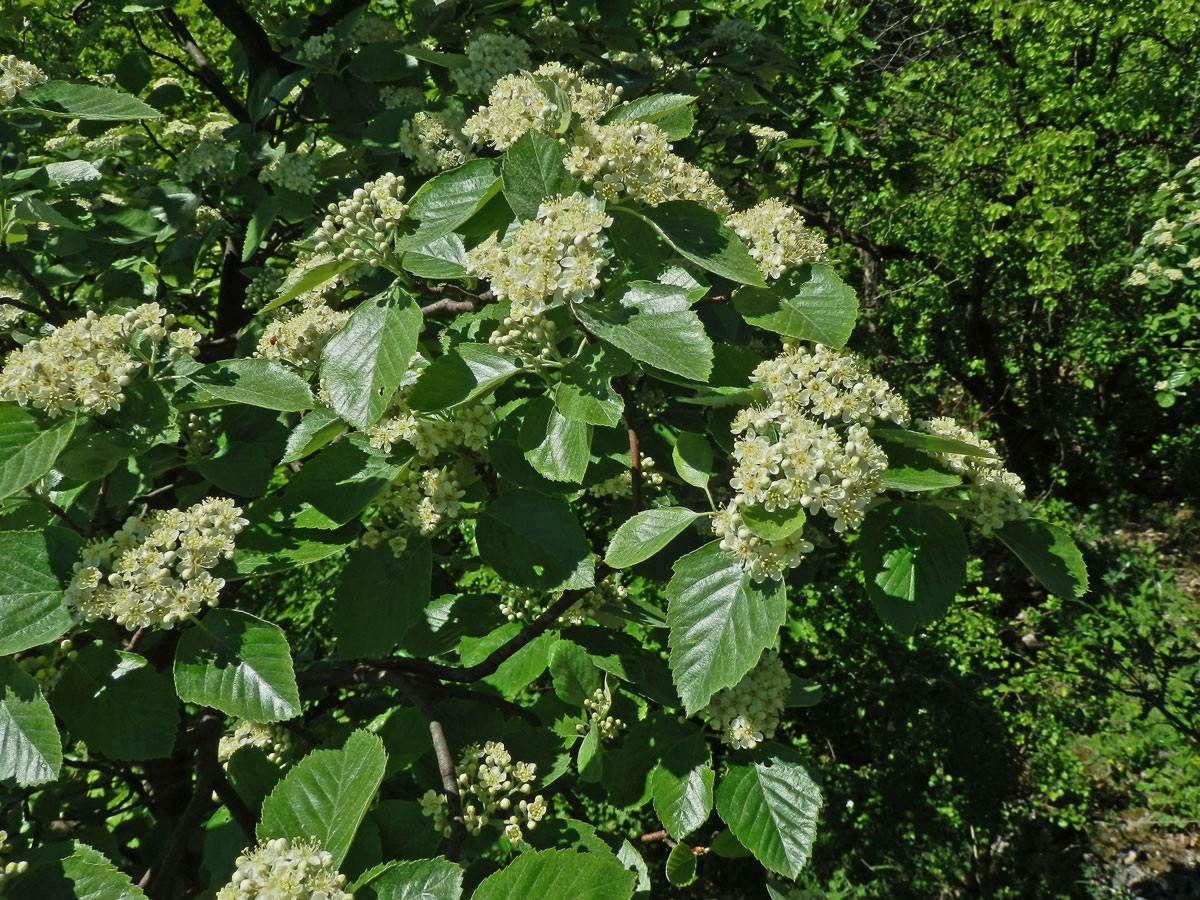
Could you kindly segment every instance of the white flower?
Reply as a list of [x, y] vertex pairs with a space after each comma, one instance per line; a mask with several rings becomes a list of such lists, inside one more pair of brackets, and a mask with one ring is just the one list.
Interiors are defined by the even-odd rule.
[[966, 479], [966, 504], [959, 512], [979, 524], [984, 535], [989, 536], [1007, 522], [1027, 518], [1029, 513], [1024, 506], [1025, 486], [1019, 477], [1005, 469], [1002, 463], [995, 455], [994, 445], [961, 426], [953, 418], [940, 417], [917, 423], [921, 428], [931, 434], [955, 439], [989, 452], [993, 456], [971, 456], [963, 454], [940, 452], [932, 454], [946, 466]]
[[824, 240], [818, 233], [806, 227], [798, 213], [778, 199], [770, 198], [747, 210], [728, 217], [727, 224], [746, 242], [750, 255], [754, 258], [763, 274], [771, 278], [778, 278], [787, 268], [823, 260], [827, 248]]
[[19, 93], [35, 85], [48, 81], [46, 74], [37, 66], [11, 55], [0, 55], [0, 106], [9, 105]]
[[284, 361], [301, 368], [316, 369], [319, 363], [321, 350], [331, 337], [346, 324], [350, 316], [348, 312], [334, 310], [322, 303], [317, 303], [297, 314], [277, 319], [266, 326], [253, 355], [261, 358]]
[[487, 93], [500, 77], [519, 70], [530, 68], [529, 44], [517, 36], [482, 33], [472, 38], [465, 48], [466, 63], [450, 70], [451, 77], [464, 94], [479, 95]]
[[719, 732], [724, 742], [738, 749], [752, 749], [763, 741], [773, 738], [780, 722], [780, 716], [787, 703], [791, 688], [790, 678], [778, 656], [770, 650], [763, 652], [757, 664], [734, 687], [722, 689], [713, 696], [704, 712], [712, 727]]
[[290, 735], [282, 725], [271, 723], [259, 723], [246, 720], [240, 720], [233, 733], [221, 736], [218, 747], [218, 759], [224, 766], [231, 760], [235, 753], [245, 747], [254, 747], [264, 751], [268, 760], [278, 765], [282, 768], [286, 766], [286, 755], [291, 743]]
[[283, 838], [276, 838], [244, 851], [237, 859], [237, 868], [229, 882], [216, 893], [216, 900], [353, 900], [353, 896], [342, 890], [347, 878], [334, 869], [332, 854], [322, 849], [317, 841], [293, 841]]
[[316, 253], [336, 252], [338, 259], [359, 260], [376, 266], [381, 265], [390, 251], [391, 242], [408, 209], [401, 199], [405, 193], [404, 179], [389, 172], [355, 190], [350, 198], [329, 205], [327, 214], [322, 224], [315, 233]]
[[462, 129], [466, 118], [461, 109], [450, 107], [437, 112], [427, 111], [419, 112], [409, 121], [401, 125], [399, 135], [400, 151], [411, 160], [418, 172], [432, 173], [457, 167], [474, 156]]
[[[514, 846], [523, 838], [522, 826], [531, 830], [543, 819], [549, 809], [541, 794], [530, 800], [525, 799], [536, 776], [536, 764], [515, 761], [502, 742], [489, 742], [482, 746], [471, 745], [463, 749], [455, 771], [466, 830], [475, 835], [491, 821], [501, 824], [501, 818], [506, 812], [511, 814], [502, 821], [504, 834]], [[421, 800], [422, 814], [433, 819], [435, 827], [447, 837], [450, 833], [450, 816], [446, 796], [429, 790]]]

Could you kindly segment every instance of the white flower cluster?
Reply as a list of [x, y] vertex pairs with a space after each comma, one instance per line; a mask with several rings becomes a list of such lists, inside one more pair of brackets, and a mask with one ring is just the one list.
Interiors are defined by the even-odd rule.
[[585, 699], [584, 705], [588, 718], [588, 724], [581, 723], [576, 726], [579, 733], [584, 734], [591, 728], [597, 730], [601, 741], [606, 743], [615, 740], [627, 726], [623, 721], [610, 715], [612, 704], [612, 693], [605, 687], [595, 689], [591, 698]]
[[198, 205], [193, 215], [193, 221], [196, 231], [202, 234], [205, 232], [213, 225], [223, 221], [223, 216], [219, 210], [206, 204]]
[[55, 644], [51, 650], [33, 655], [25, 655], [18, 662], [19, 666], [41, 686], [44, 691], [50, 690], [57, 682], [61, 674], [62, 666], [78, 657], [78, 651], [74, 650], [72, 641], [65, 638]]
[[349, 34], [349, 42], [353, 45], [358, 45], [370, 43], [397, 41], [401, 40], [401, 34], [398, 28], [390, 21], [382, 16], [367, 13], [362, 15], [354, 25]]
[[760, 742], [773, 738], [780, 721], [780, 714], [786, 706], [791, 689], [790, 678], [776, 653], [765, 650], [757, 663], [735, 686], [718, 691], [711, 699], [705, 713], [712, 727], [720, 733], [723, 742], [738, 749], [754, 749]]
[[[595, 619], [605, 605], [623, 608], [628, 597], [628, 591], [611, 577], [584, 594], [556, 620], [558, 624], [564, 626], [583, 624], [590, 619]], [[506, 583], [501, 588], [499, 611], [510, 621], [524, 621], [536, 619], [550, 605], [557, 601], [562, 594], [558, 592], [547, 593], [536, 589]]]
[[544, 315], [528, 315], [524, 316], [506, 316], [489, 337], [489, 343], [501, 353], [521, 360], [523, 365], [534, 367], [556, 357], [557, 327], [553, 321]]
[[435, 458], [445, 449], [456, 447], [479, 451], [485, 448], [488, 435], [496, 420], [492, 407], [486, 404], [464, 404], [443, 413], [427, 417], [410, 409], [406, 401], [411, 385], [397, 390], [381, 420], [366, 430], [371, 446], [389, 452], [396, 443], [406, 442], [413, 447], [419, 457], [427, 460]]
[[789, 135], [785, 132], [760, 124], [749, 124], [748, 129], [749, 133], [756, 139], [756, 149], [760, 152], [766, 151], [771, 145], [788, 139]]
[[287, 766], [287, 756], [291, 743], [291, 737], [282, 725], [271, 723], [259, 723], [241, 719], [232, 734], [222, 735], [218, 745], [218, 759], [224, 767], [238, 751], [245, 747], [254, 747], [264, 751], [268, 760], [283, 768]]
[[225, 140], [225, 134], [234, 123], [227, 118], [216, 115], [198, 129], [192, 124], [182, 121], [174, 121], [164, 128], [163, 138], [183, 144], [185, 148], [178, 155], [176, 163], [177, 172], [181, 180], [187, 182], [216, 179], [229, 175], [233, 168], [237, 153], [237, 146]]
[[341, 45], [333, 31], [327, 31], [306, 39], [297, 52], [297, 57], [301, 62], [310, 63], [317, 63], [322, 61], [336, 50], [340, 51]]
[[719, 188], [708, 172], [673, 153], [665, 132], [652, 122], [620, 121], [603, 124], [586, 121], [581, 123], [573, 138], [573, 144], [563, 163], [571, 174], [592, 185], [598, 195], [609, 201], [616, 201], [623, 193], [650, 206], [673, 200], [690, 200], [724, 215], [733, 211], [725, 192]]
[[247, 849], [236, 859], [237, 868], [229, 882], [216, 893], [216, 900], [353, 900], [353, 895], [345, 892], [346, 877], [334, 869], [332, 854], [322, 849], [318, 841], [293, 841], [283, 838], [276, 838]]
[[[619, 100], [622, 88], [589, 80], [559, 62], [544, 64], [531, 74], [510, 75], [500, 79], [489, 93], [488, 100], [463, 126], [464, 133], [477, 144], [489, 144], [498, 150], [505, 150], [528, 131], [535, 130], [557, 138], [560, 125], [566, 119], [577, 117], [581, 125], [595, 122], [613, 107]], [[558, 89], [559, 95], [567, 100], [571, 109], [562, 110], [538, 82], [548, 78]]]
[[503, 75], [531, 67], [530, 50], [529, 44], [519, 37], [489, 33], [481, 33], [472, 38], [465, 48], [466, 62], [462, 65], [451, 69], [450, 74], [461, 92], [470, 95], [485, 95]]
[[566, 302], [577, 302], [593, 296], [600, 283], [599, 274], [609, 263], [603, 229], [613, 224], [601, 203], [580, 193], [543, 201], [535, 218], [525, 221], [511, 232], [502, 245], [495, 234], [467, 253], [467, 272], [485, 277], [498, 299], [511, 301], [513, 318], [541, 314], [546, 308]]
[[[24, 874], [29, 868], [29, 863], [23, 860], [19, 861], [11, 860], [0, 866], [0, 894], [3, 894], [5, 881], [17, 875]], [[8, 842], [8, 835], [6, 831], [0, 829], [0, 854], [7, 855], [12, 849]]]
[[111, 537], [86, 544], [63, 599], [90, 620], [112, 619], [129, 630], [155, 626], [171, 627], [197, 613], [206, 606], [215, 606], [225, 581], [208, 573], [223, 558], [233, 558], [236, 536], [247, 524], [241, 509], [225, 498], [209, 498], [184, 511], [177, 509], [154, 511], [143, 517], [133, 516]]
[[[536, 774], [536, 765], [519, 761], [514, 763], [504, 744], [499, 742], [489, 742], [481, 746], [473, 745], [463, 749], [456, 771], [466, 830], [474, 835], [492, 821], [503, 821], [505, 835], [514, 847], [523, 837], [522, 827], [532, 830], [544, 817], [549, 808], [541, 794], [528, 801]], [[446, 796], [430, 789], [421, 800], [423, 814], [432, 818], [436, 828], [446, 836], [450, 835], [450, 816]]]
[[273, 184], [281, 188], [304, 194], [311, 192], [316, 183], [316, 173], [319, 163], [319, 158], [312, 154], [307, 145], [303, 145], [295, 152], [285, 152], [262, 168], [257, 179], [264, 184]]
[[465, 114], [460, 108], [452, 106], [440, 111], [420, 111], [410, 120], [401, 125], [398, 138], [401, 152], [413, 162], [414, 167], [418, 172], [433, 173], [457, 167], [474, 156], [469, 143], [462, 130], [466, 119]]
[[38, 66], [11, 55], [0, 55], [0, 106], [10, 105], [20, 92], [48, 80], [46, 75]]
[[374, 548], [386, 543], [395, 555], [402, 555], [413, 532], [426, 536], [433, 535], [447, 522], [457, 519], [461, 512], [461, 499], [465, 494], [454, 474], [445, 468], [427, 468], [418, 473], [405, 470], [375, 503], [375, 511], [363, 535], [363, 543]]
[[380, 102], [388, 109], [407, 107], [415, 107], [419, 108], [425, 106], [425, 95], [422, 89], [412, 86], [395, 86], [389, 85], [380, 88], [379, 95]]
[[271, 268], [263, 268], [251, 277], [246, 288], [246, 305], [251, 308], [256, 308], [266, 304], [276, 295], [284, 280], [283, 274]]
[[321, 350], [333, 335], [346, 324], [350, 316], [349, 312], [334, 310], [323, 303], [317, 303], [296, 314], [276, 319], [268, 324], [259, 340], [254, 355], [261, 358], [284, 361], [300, 368], [316, 369], [320, 361]]
[[[571, 41], [578, 40], [579, 36], [577, 31], [570, 23], [566, 22], [555, 15], [545, 15], [532, 25], [530, 32], [535, 39], [545, 45], [557, 45], [565, 41]], [[556, 51], [561, 48], [555, 46]]]
[[748, 50], [752, 51], [770, 46], [775, 43], [751, 23], [741, 18], [734, 17], [722, 20], [713, 27], [712, 34], [714, 42], [728, 50]]
[[185, 458], [192, 465], [209, 456], [213, 451], [219, 431], [204, 412], [187, 411], [179, 414], [176, 421], [180, 432]]
[[764, 275], [770, 278], [778, 278], [786, 269], [806, 263], [818, 262], [825, 257], [827, 246], [820, 234], [806, 227], [797, 211], [776, 198], [770, 198], [747, 210], [729, 216], [726, 223], [747, 245], [749, 252]]
[[195, 355], [199, 335], [189, 328], [171, 330], [176, 319], [155, 303], [146, 303], [125, 313], [100, 316], [93, 311], [58, 328], [45, 337], [28, 342], [19, 350], [9, 355], [0, 374], [0, 399], [43, 410], [52, 417], [76, 411], [88, 414], [99, 414], [119, 409], [125, 398], [123, 390], [143, 363], [131, 355], [129, 339], [139, 330], [156, 346], [168, 337], [168, 356], [173, 359], [184, 353]]
[[1132, 287], [1149, 285], [1164, 293], [1177, 282], [1194, 283], [1200, 279], [1200, 157], [1194, 157], [1170, 181], [1161, 185], [1154, 199], [1162, 214], [1142, 237], [1140, 247], [1134, 252], [1135, 264], [1126, 283]]
[[145, 133], [134, 130], [127, 126], [119, 126], [110, 129], [102, 134], [84, 144], [83, 150], [91, 156], [96, 157], [112, 155], [140, 148], [146, 145], [150, 139]]
[[940, 417], [918, 423], [921, 428], [931, 434], [955, 439], [993, 453], [992, 457], [969, 456], [961, 454], [939, 452], [931, 454], [953, 471], [963, 476], [967, 482], [967, 504], [958, 512], [978, 523], [984, 536], [990, 536], [1007, 522], [1027, 518], [1029, 514], [1024, 505], [1025, 485], [1017, 475], [1006, 470], [995, 452], [995, 446], [949, 417]]
[[[631, 469], [626, 469], [619, 474], [590, 486], [586, 490], [589, 495], [598, 498], [614, 496], [624, 496], [632, 494], [633, 474]], [[642, 487], [660, 487], [663, 482], [663, 475], [657, 470], [655, 460], [649, 456], [641, 456], [639, 460]]]
[[882, 490], [882, 478], [888, 458], [869, 436], [866, 427], [880, 417], [899, 423], [907, 422], [907, 407], [882, 379], [869, 373], [856, 355], [816, 345], [812, 352], [798, 345], [759, 365], [752, 377], [765, 391], [767, 404], [739, 410], [733, 421], [735, 469], [730, 483], [737, 495], [714, 516], [713, 527], [724, 550], [732, 554], [754, 580], [781, 579], [785, 569], [797, 566], [813, 545], [803, 537], [803, 518], [797, 517], [797, 530], [775, 541], [763, 538], [746, 522], [744, 509], [759, 506], [766, 514], [802, 507], [811, 515], [823, 511], [833, 519], [838, 533], [861, 525], [867, 503]]
[[683, 67], [681, 62], [675, 54], [668, 52], [665, 57], [654, 51], [647, 50], [637, 52], [621, 51], [614, 51], [608, 54], [610, 61], [616, 65], [623, 66], [643, 75], [651, 75], [659, 73], [669, 76], [678, 73]]
[[21, 321], [26, 314], [25, 311], [14, 305], [2, 302], [7, 299], [19, 299], [23, 296], [21, 289], [13, 284], [0, 281], [0, 333], [5, 333], [9, 331]]
[[326, 217], [314, 236], [316, 243], [316, 253], [336, 252], [339, 259], [356, 259], [376, 266], [381, 265], [388, 253], [395, 233], [407, 212], [408, 206], [401, 201], [406, 191], [404, 179], [389, 172], [355, 190], [350, 198], [330, 205]]

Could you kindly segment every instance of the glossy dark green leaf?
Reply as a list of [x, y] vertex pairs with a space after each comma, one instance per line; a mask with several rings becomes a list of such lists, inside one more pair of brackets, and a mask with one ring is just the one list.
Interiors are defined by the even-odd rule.
[[626, 568], [651, 557], [660, 551], [697, 519], [705, 514], [678, 507], [667, 507], [642, 511], [622, 524], [615, 533], [605, 556], [605, 562], [614, 568]]
[[13, 403], [2, 403], [0, 407], [0, 499], [11, 496], [37, 481], [51, 469], [60, 452], [64, 449], [73, 434], [75, 423], [74, 417], [66, 417], [48, 425], [43, 425], [28, 411]]
[[71, 627], [71, 617], [63, 601], [63, 592], [71, 577], [71, 571], [83, 542], [75, 532], [53, 525], [38, 532], [0, 532], [0, 619], [0, 654], [10, 654], [41, 645], [62, 636]]
[[1080, 597], [1088, 590], [1088, 576], [1081, 552], [1068, 533], [1059, 527], [1039, 520], [1029, 519], [1008, 522], [994, 535], [1010, 549], [1049, 592], [1063, 598]]
[[677, 887], [686, 887], [695, 881], [697, 873], [697, 866], [696, 857], [691, 847], [682, 842], [676, 844], [670, 851], [665, 866], [665, 872], [668, 882]]
[[114, 121], [162, 118], [162, 113], [133, 96], [110, 88], [86, 84], [75, 84], [63, 81], [50, 81], [21, 91], [19, 96], [22, 105], [46, 114], [76, 119]]
[[505, 579], [516, 584], [549, 591], [563, 589], [589, 587], [594, 583], [593, 560], [585, 534], [565, 502], [530, 490], [517, 490], [502, 495], [488, 504], [478, 520], [476, 538], [481, 558]]
[[532, 128], [506, 151], [501, 166], [504, 195], [513, 211], [521, 220], [534, 218], [542, 201], [557, 195], [569, 195], [578, 191], [579, 183], [563, 166], [566, 146]]
[[188, 380], [200, 387], [204, 393], [222, 401], [243, 404], [281, 411], [300, 411], [311, 409], [315, 403], [307, 382], [293, 370], [281, 363], [265, 359], [248, 358], [226, 360], [209, 364], [187, 376]]
[[11, 780], [22, 786], [36, 785], [57, 778], [62, 763], [62, 746], [53, 715], [35, 680], [13, 660], [0, 657], [0, 783]]
[[706, 270], [736, 283], [758, 286], [765, 285], [761, 273], [746, 247], [733, 231], [724, 224], [720, 215], [692, 201], [674, 200], [641, 210], [639, 214], [648, 220], [667, 242], [686, 259]]
[[844, 347], [853, 330], [858, 310], [857, 296], [853, 288], [843, 282], [831, 265], [813, 264], [792, 269], [769, 288], [744, 287], [734, 293], [734, 307], [752, 325], [795, 338], [817, 342], [836, 348]]
[[503, 869], [483, 880], [473, 894], [471, 900], [615, 900], [630, 900], [633, 894], [636, 876], [621, 865], [613, 856], [590, 853], [578, 853], [573, 850], [562, 849], [523, 853]]
[[376, 657], [388, 656], [420, 616], [430, 597], [432, 558], [429, 540], [413, 539], [399, 557], [385, 544], [375, 548], [359, 547], [352, 553], [335, 590], [334, 634], [337, 640], [339, 655], [345, 658]]
[[503, 355], [487, 344], [466, 343], [459, 345], [423, 370], [408, 399], [411, 408], [423, 411], [437, 411], [482, 396], [520, 371], [519, 365], [510, 357]]

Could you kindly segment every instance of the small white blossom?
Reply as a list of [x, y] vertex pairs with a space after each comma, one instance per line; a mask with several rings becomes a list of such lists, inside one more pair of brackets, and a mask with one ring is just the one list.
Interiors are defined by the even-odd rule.
[[291, 743], [291, 737], [282, 725], [275, 723], [258, 723], [243, 719], [239, 721], [234, 731], [220, 738], [218, 746], [218, 760], [225, 766], [240, 749], [247, 747], [254, 747], [263, 750], [268, 760], [283, 768], [287, 765], [287, 756]]
[[[514, 846], [523, 838], [522, 827], [532, 830], [544, 817], [549, 809], [541, 794], [526, 800], [536, 775], [536, 765], [514, 760], [502, 742], [488, 742], [482, 746], [472, 745], [463, 749], [455, 772], [459, 789], [465, 827], [470, 834], [478, 834], [490, 821], [502, 824], [505, 835]], [[435, 827], [447, 837], [450, 833], [450, 816], [446, 796], [429, 790], [421, 800], [423, 814], [433, 819]]]
[[472, 38], [465, 48], [466, 62], [462, 65], [451, 69], [450, 74], [461, 92], [470, 95], [485, 95], [501, 76], [531, 67], [528, 43], [516, 36], [487, 33], [482, 33]]
[[229, 882], [216, 893], [216, 900], [353, 900], [353, 896], [343, 890], [347, 878], [335, 870], [332, 855], [315, 841], [293, 841], [283, 838], [276, 838], [244, 851], [236, 860], [237, 868]]
[[722, 741], [738, 749], [752, 749], [763, 741], [773, 738], [780, 722], [780, 716], [787, 703], [791, 688], [790, 678], [776, 653], [765, 650], [758, 663], [734, 687], [722, 689], [713, 696], [705, 712], [711, 726], [720, 733]]
[[406, 191], [404, 179], [391, 173], [386, 174], [354, 191], [350, 198], [329, 205], [326, 217], [314, 235], [317, 253], [334, 252], [339, 259], [358, 260], [377, 266], [381, 265], [388, 254], [397, 229], [407, 213], [408, 206], [401, 201]]
[[46, 74], [38, 66], [11, 55], [0, 55], [0, 106], [10, 105], [18, 94], [35, 85], [48, 81]]
[[1025, 486], [1018, 476], [1006, 470], [995, 454], [995, 446], [957, 423], [953, 418], [940, 417], [917, 423], [921, 428], [931, 434], [955, 439], [993, 454], [992, 456], [974, 456], [944, 452], [934, 453], [934, 457], [967, 480], [967, 503], [959, 512], [976, 522], [985, 536], [989, 536], [1009, 521], [1027, 518], [1029, 513], [1024, 506]]
[[824, 258], [827, 247], [823, 238], [815, 231], [805, 226], [798, 212], [778, 199], [770, 198], [745, 211], [729, 216], [726, 222], [747, 245], [750, 254], [766, 277], [777, 278], [787, 269], [806, 263], [818, 262]]
[[460, 108], [449, 107], [443, 110], [418, 112], [411, 120], [401, 125], [399, 135], [399, 144], [401, 152], [412, 161], [417, 172], [432, 173], [457, 167], [474, 156], [462, 129], [465, 122], [465, 116]]
[[254, 355], [261, 358], [284, 361], [300, 368], [316, 369], [320, 361], [321, 350], [333, 335], [345, 325], [350, 316], [349, 312], [334, 310], [322, 303], [317, 303], [297, 314], [276, 319], [267, 325], [257, 345]]

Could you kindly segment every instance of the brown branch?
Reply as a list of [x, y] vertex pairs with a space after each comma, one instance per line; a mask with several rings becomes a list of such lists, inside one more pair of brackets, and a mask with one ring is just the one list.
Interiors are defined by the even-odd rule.
[[40, 495], [31, 486], [25, 488], [25, 492], [30, 496], [33, 501], [43, 506], [60, 518], [67, 526], [81, 535], [86, 537], [85, 530], [72, 519], [62, 507], [47, 498]]
[[259, 77], [269, 69], [274, 68], [282, 75], [295, 70], [299, 67], [283, 59], [273, 50], [267, 31], [235, 0], [203, 0], [205, 6], [237, 39], [246, 55], [249, 80], [252, 86], [258, 81]]
[[423, 316], [430, 316], [442, 312], [458, 313], [475, 311], [476, 303], [472, 300], [455, 300], [448, 298], [444, 298], [420, 308]]
[[198, 71], [197, 76], [213, 94], [223, 107], [228, 111], [240, 122], [249, 122], [250, 118], [246, 108], [225, 85], [221, 74], [213, 65], [200, 47], [182, 19], [173, 10], [167, 9], [159, 13], [183, 49], [196, 65]]
[[88, 540], [94, 537], [104, 512], [104, 506], [110, 482], [111, 475], [105, 475], [102, 479], [98, 488], [96, 498], [91, 515], [83, 532], [83, 537]]

